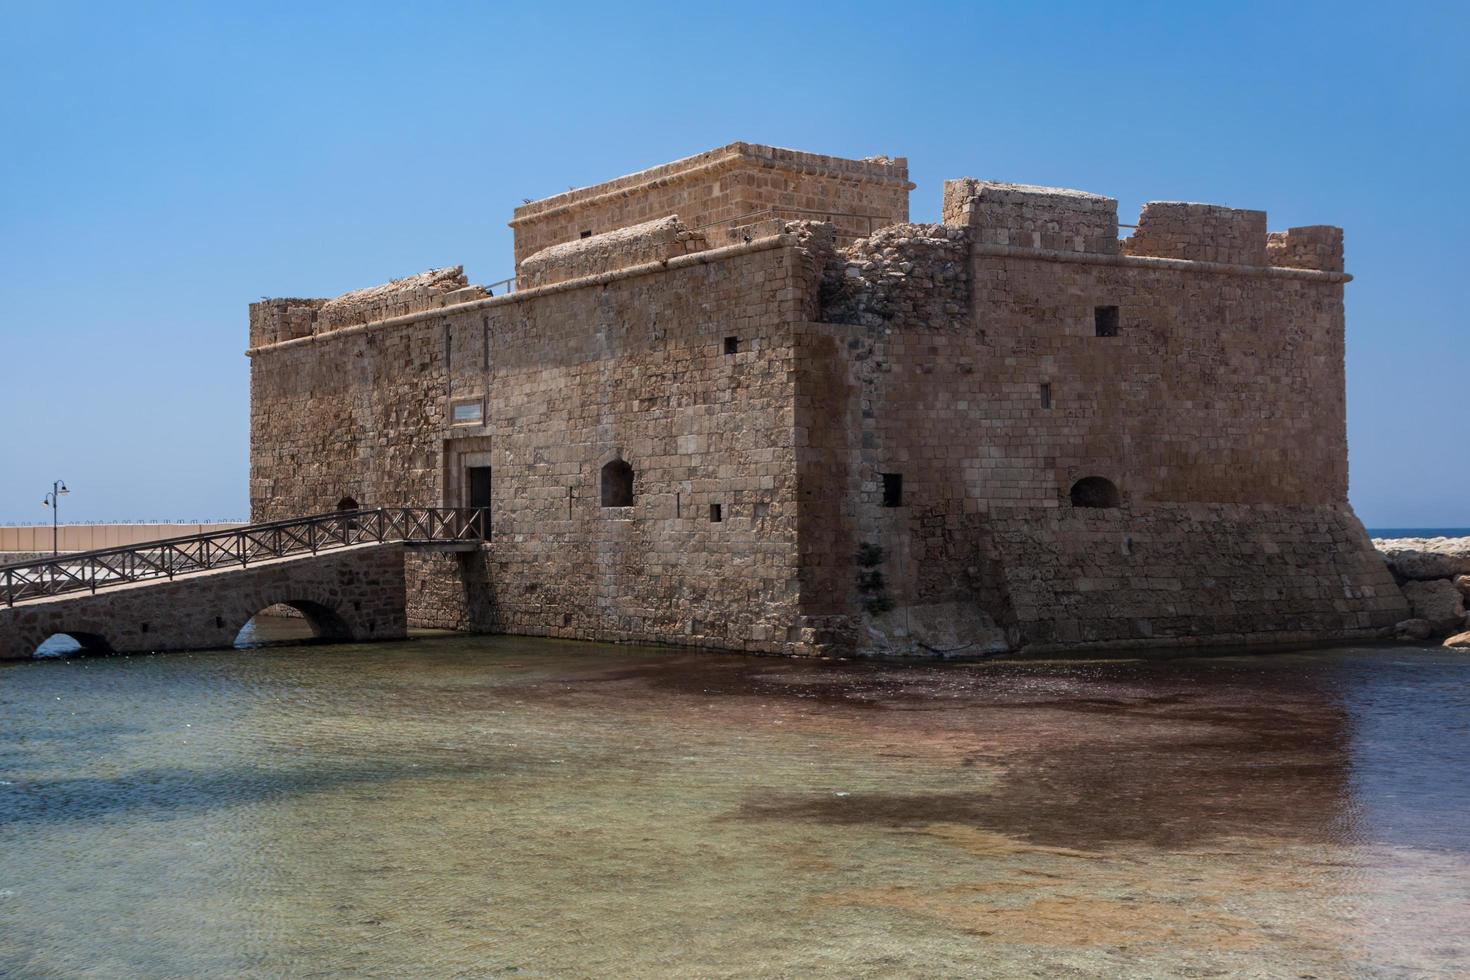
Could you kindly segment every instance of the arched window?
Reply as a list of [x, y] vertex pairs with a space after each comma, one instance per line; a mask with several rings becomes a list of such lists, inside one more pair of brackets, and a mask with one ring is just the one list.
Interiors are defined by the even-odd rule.
[[1121, 505], [1121, 497], [1118, 488], [1106, 478], [1093, 476], [1078, 480], [1072, 487], [1070, 493], [1071, 504], [1076, 507], [1101, 508], [1115, 508]]
[[604, 465], [601, 471], [601, 503], [603, 507], [629, 507], [633, 505], [634, 470], [625, 460], [615, 459]]
[[357, 502], [352, 496], [347, 496], [340, 499], [336, 506], [336, 511], [355, 511], [360, 508]]

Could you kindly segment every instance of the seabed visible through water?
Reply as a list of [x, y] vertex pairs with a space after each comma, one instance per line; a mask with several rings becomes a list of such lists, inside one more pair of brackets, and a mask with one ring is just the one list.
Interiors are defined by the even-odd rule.
[[1470, 658], [1433, 647], [1383, 647], [1250, 656], [910, 665], [782, 660], [498, 637], [449, 636], [367, 646], [320, 646], [49, 661], [0, 665], [0, 977], [374, 976], [417, 977], [564, 976], [1439, 976], [1470, 973]]

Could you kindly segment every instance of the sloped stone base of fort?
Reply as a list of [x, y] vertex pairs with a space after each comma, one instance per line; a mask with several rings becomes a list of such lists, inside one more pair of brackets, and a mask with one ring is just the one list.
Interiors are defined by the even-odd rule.
[[1110, 646], [1279, 645], [1386, 635], [1403, 614], [1403, 597], [1357, 519], [1344, 508], [1190, 504], [1152, 506], [1135, 510], [1014, 511], [993, 522], [994, 538], [1004, 569], [1009, 601], [1028, 652]]

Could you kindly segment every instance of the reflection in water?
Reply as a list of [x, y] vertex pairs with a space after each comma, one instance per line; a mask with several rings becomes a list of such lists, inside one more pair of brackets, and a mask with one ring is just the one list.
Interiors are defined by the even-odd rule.
[[1470, 661], [1435, 649], [1344, 650], [1274, 656], [912, 666], [772, 660], [502, 638], [457, 637], [368, 646], [283, 647], [211, 654], [84, 658], [0, 667], [0, 975], [483, 975], [523, 971], [583, 975], [939, 974], [1346, 975], [1470, 970], [1470, 825]]
[[316, 634], [309, 622], [302, 614], [287, 606], [274, 606], [255, 615], [241, 628], [234, 644], [236, 648], [249, 649], [269, 646], [306, 643], [314, 639]]
[[35, 650], [34, 656], [42, 659], [64, 657], [74, 655], [82, 650], [82, 644], [75, 638], [67, 634], [54, 634], [44, 640]]

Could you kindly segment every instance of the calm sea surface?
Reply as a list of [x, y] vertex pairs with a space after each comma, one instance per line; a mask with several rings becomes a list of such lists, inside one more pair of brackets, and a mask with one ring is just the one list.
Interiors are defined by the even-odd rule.
[[1324, 977], [1465, 975], [1470, 969], [1470, 657], [1430, 647], [1362, 648], [1270, 656], [912, 666], [791, 661], [515, 639], [450, 637], [386, 644], [41, 661], [0, 666], [0, 974], [7, 977], [974, 976]]
[[1462, 527], [1421, 527], [1417, 528], [1367, 528], [1368, 533], [1371, 538], [1401, 538], [1470, 537], [1470, 528]]

